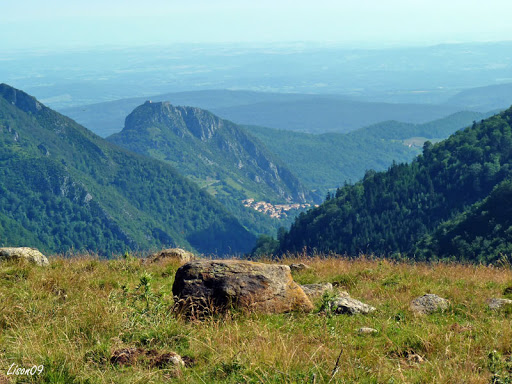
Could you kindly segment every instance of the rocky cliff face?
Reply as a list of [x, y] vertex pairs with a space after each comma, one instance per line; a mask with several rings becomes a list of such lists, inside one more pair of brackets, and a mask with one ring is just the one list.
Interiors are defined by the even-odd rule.
[[176, 166], [182, 173], [191, 177], [208, 188], [214, 194], [235, 195], [238, 201], [251, 197], [273, 201], [304, 202], [313, 198], [310, 194], [280, 160], [266, 149], [264, 145], [239, 126], [229, 121], [221, 119], [207, 111], [198, 108], [174, 106], [167, 102], [153, 103], [149, 101], [134, 110], [126, 119], [124, 131], [107, 138], [112, 142], [139, 153], [166, 160]]
[[0, 96], [24, 112], [29, 113], [36, 113], [41, 110], [42, 110], [43, 106], [33, 97], [23, 92], [2, 83], [0, 86]]

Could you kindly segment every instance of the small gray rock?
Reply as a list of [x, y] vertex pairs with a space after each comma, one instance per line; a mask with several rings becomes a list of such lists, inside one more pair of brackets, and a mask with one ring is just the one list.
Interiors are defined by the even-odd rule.
[[362, 327], [358, 329], [358, 333], [363, 334], [374, 334], [379, 332], [376, 329], [368, 327]]
[[377, 309], [373, 307], [355, 299], [345, 296], [342, 297], [337, 297], [331, 300], [328, 305], [330, 310], [331, 311], [336, 314], [347, 314], [351, 315], [356, 314], [367, 314], [372, 312]]
[[488, 307], [493, 310], [497, 310], [502, 308], [503, 306], [508, 305], [512, 305], [512, 300], [508, 299], [500, 298], [493, 298], [488, 301]]
[[438, 311], [443, 311], [447, 309], [449, 305], [449, 301], [434, 294], [426, 294], [422, 296], [415, 299], [411, 302], [411, 309], [415, 312], [421, 314], [429, 314]]
[[48, 266], [49, 262], [47, 258], [41, 252], [34, 248], [24, 247], [5, 247], [0, 249], [0, 261], [5, 260], [17, 260], [24, 259], [39, 266]]
[[332, 291], [333, 287], [331, 283], [319, 283], [317, 284], [308, 284], [300, 285], [303, 290], [307, 296], [311, 299], [312, 298], [316, 298], [320, 297], [326, 292]]

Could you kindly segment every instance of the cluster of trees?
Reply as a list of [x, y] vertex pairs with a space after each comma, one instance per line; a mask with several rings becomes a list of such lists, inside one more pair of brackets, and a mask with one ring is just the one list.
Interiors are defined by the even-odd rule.
[[426, 142], [422, 154], [410, 164], [394, 164], [385, 172], [368, 171], [361, 181], [338, 189], [335, 194], [328, 194], [326, 201], [317, 208], [300, 215], [287, 233], [281, 236], [276, 252], [299, 251], [305, 249], [355, 255], [359, 253], [372, 253], [380, 255], [400, 254], [419, 259], [445, 258], [452, 257], [469, 260], [494, 261], [510, 248], [510, 229], [508, 217], [498, 215], [501, 205], [506, 205], [512, 176], [512, 108], [457, 133], [436, 145]]

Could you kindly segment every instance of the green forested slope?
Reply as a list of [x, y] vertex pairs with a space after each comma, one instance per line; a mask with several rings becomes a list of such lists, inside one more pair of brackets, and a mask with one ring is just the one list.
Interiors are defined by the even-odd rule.
[[[385, 255], [400, 253], [419, 258], [438, 256], [432, 252], [423, 251], [422, 244], [426, 247], [430, 243], [423, 237], [432, 233], [446, 220], [462, 221], [456, 216], [468, 210], [470, 215], [472, 205], [485, 199], [497, 184], [510, 179], [512, 175], [511, 159], [512, 155], [512, 108], [504, 112], [456, 133], [446, 140], [434, 145], [427, 142], [424, 146], [422, 155], [410, 164], [395, 164], [385, 172], [367, 172], [363, 180], [353, 185], [345, 185], [319, 207], [301, 215], [292, 226], [289, 232], [281, 236], [280, 251], [297, 251], [305, 247], [319, 251], [356, 254], [362, 251]], [[486, 204], [472, 209], [485, 211], [488, 216], [492, 213], [484, 207], [497, 199], [492, 194]], [[497, 256], [491, 244], [484, 256], [491, 260]], [[472, 254], [465, 253], [466, 258], [475, 259], [482, 253], [475, 248]], [[457, 230], [452, 228], [455, 224], [445, 224], [449, 230]], [[460, 252], [452, 251], [449, 255], [461, 256]], [[443, 249], [438, 255], [449, 256]], [[508, 228], [498, 228], [498, 232], [508, 230]], [[481, 237], [487, 236], [483, 228]], [[468, 240], [473, 246], [478, 247], [473, 241]], [[439, 242], [440, 237], [435, 235]]]
[[466, 211], [443, 223], [431, 234], [425, 235], [416, 245], [414, 251], [421, 259], [448, 258], [459, 260], [476, 260], [482, 262], [492, 261], [510, 257], [512, 253], [512, 181], [507, 179], [495, 187], [489, 196], [482, 201], [475, 204]]
[[2, 84], [0, 88], [0, 192], [0, 244], [6, 246], [35, 246], [49, 252], [64, 252], [70, 249], [95, 251], [104, 254], [132, 249], [145, 249], [176, 245], [192, 248], [202, 252], [241, 252], [250, 247], [254, 238], [218, 203], [180, 175], [169, 165], [133, 154], [110, 144], [69, 119], [51, 110], [23, 92]]

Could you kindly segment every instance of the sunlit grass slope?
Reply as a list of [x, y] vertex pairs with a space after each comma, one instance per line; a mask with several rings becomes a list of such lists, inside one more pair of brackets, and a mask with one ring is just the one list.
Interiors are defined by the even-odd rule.
[[[378, 311], [366, 316], [333, 316], [321, 312], [266, 315], [235, 312], [201, 322], [187, 321], [173, 316], [172, 284], [178, 263], [143, 264], [139, 259], [128, 257], [111, 260], [99, 260], [88, 255], [70, 259], [52, 257], [50, 267], [43, 268], [21, 263], [0, 263], [0, 381], [50, 383], [243, 383], [335, 383], [510, 383], [512, 379], [512, 312], [509, 307], [499, 311], [488, 310], [486, 301], [493, 297], [505, 297], [512, 289], [512, 272], [509, 266], [498, 267], [452, 264], [413, 264], [366, 258], [288, 258], [281, 263], [304, 262], [313, 268], [293, 275], [299, 283], [332, 282], [355, 298], [376, 307]], [[426, 293], [435, 293], [450, 300], [451, 306], [446, 312], [423, 316], [415, 315], [409, 308], [411, 300]], [[123, 348], [136, 348], [141, 357], [129, 364], [122, 365], [111, 362], [112, 353]], [[170, 365], [155, 364], [155, 356], [174, 351], [184, 357], [186, 366], [178, 369]], [[43, 373], [30, 378], [6, 374], [12, 363], [21, 367], [44, 365]], [[376, 328], [376, 334], [360, 334], [357, 330], [364, 326]], [[321, 307], [324, 297], [315, 302], [317, 308]]]

